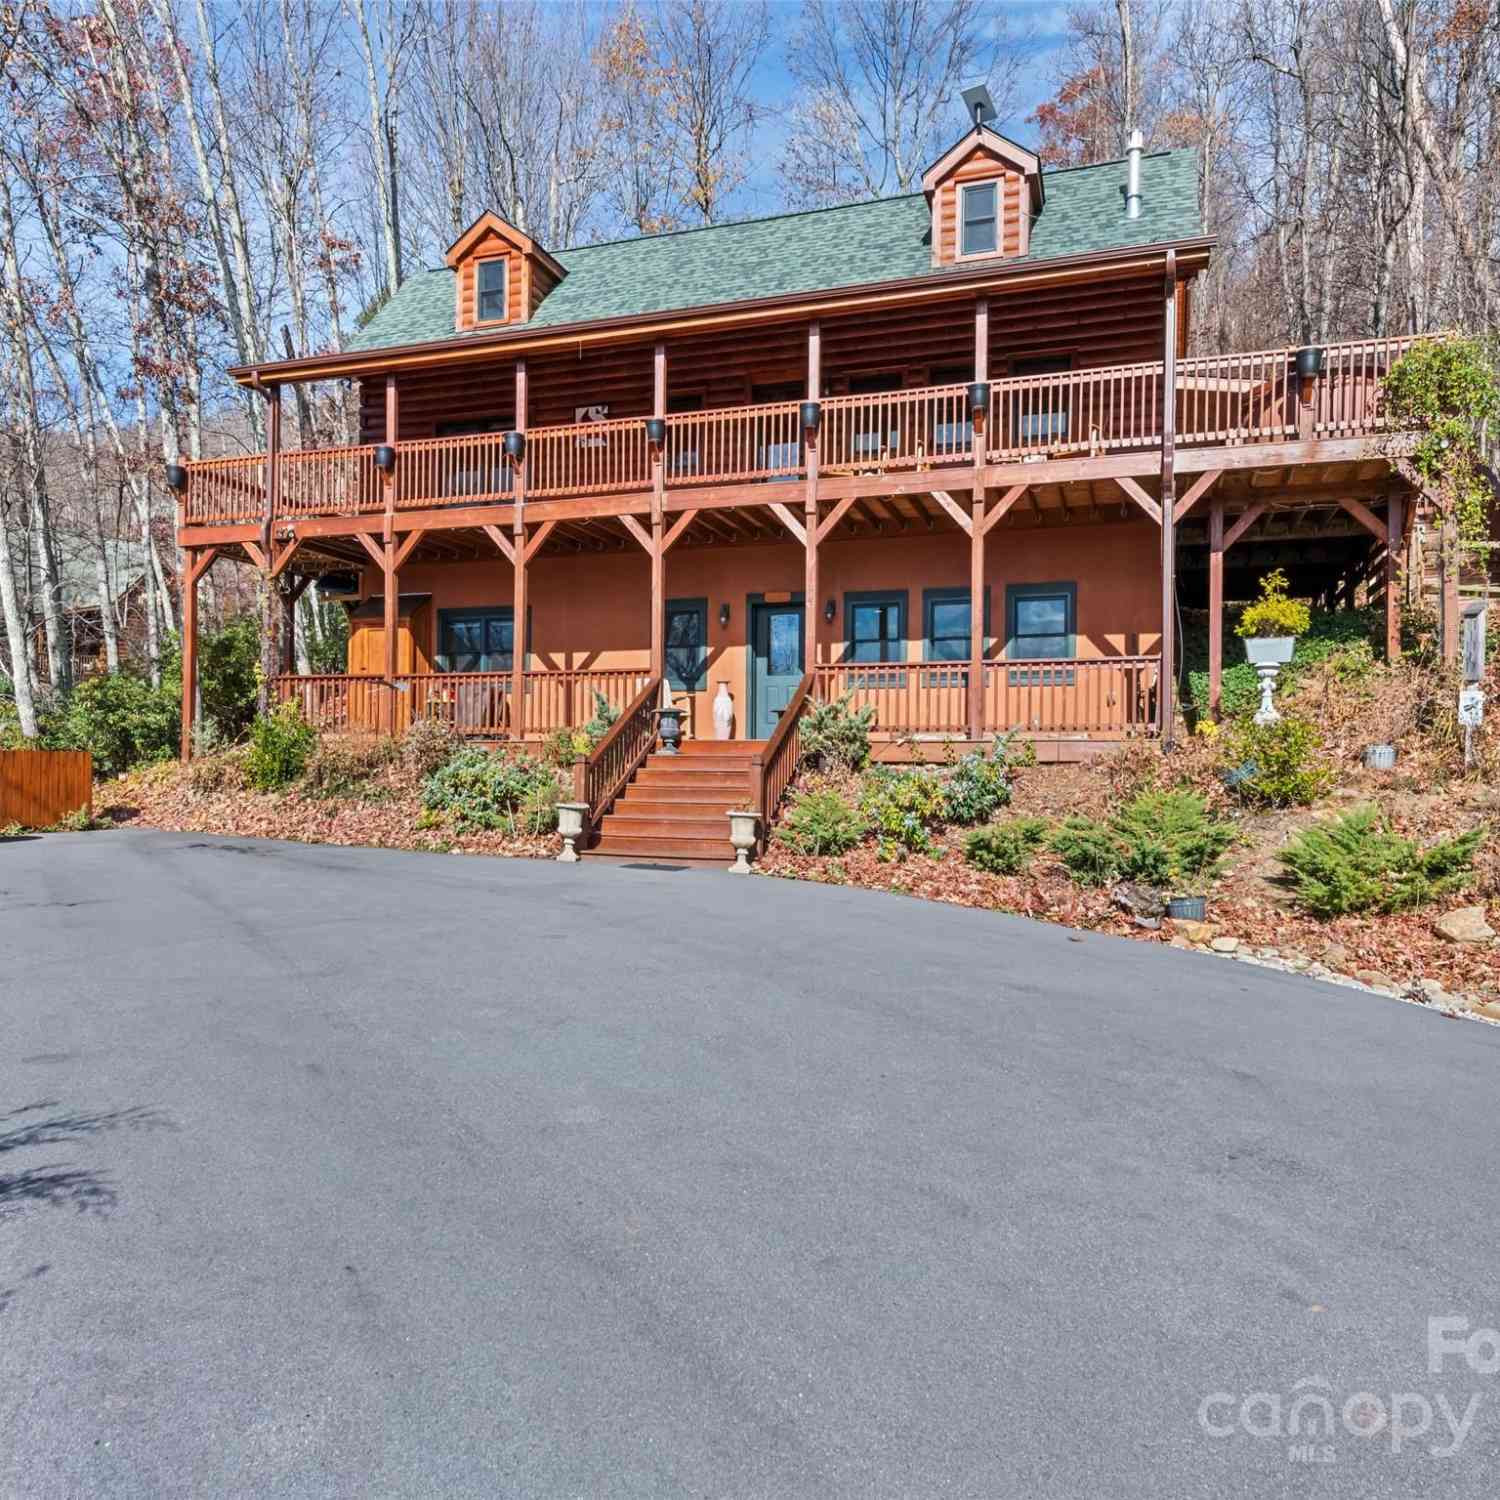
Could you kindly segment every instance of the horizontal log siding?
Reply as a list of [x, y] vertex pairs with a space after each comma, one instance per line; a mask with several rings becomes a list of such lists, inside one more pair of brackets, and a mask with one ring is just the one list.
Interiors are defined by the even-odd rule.
[[951, 264], [959, 259], [958, 204], [960, 187], [964, 183], [997, 179], [1001, 180], [999, 241], [1002, 255], [1014, 256], [1023, 252], [1027, 238], [1021, 215], [1027, 198], [1023, 175], [982, 146], [976, 146], [937, 189], [934, 196], [936, 261], [941, 264]]

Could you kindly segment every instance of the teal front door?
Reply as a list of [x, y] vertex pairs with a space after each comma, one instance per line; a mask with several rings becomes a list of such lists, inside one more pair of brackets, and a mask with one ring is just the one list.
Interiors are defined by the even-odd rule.
[[803, 674], [803, 627], [805, 611], [801, 604], [769, 605], [752, 605], [752, 639], [750, 736], [757, 740], [767, 739], [775, 729], [780, 714], [796, 691]]

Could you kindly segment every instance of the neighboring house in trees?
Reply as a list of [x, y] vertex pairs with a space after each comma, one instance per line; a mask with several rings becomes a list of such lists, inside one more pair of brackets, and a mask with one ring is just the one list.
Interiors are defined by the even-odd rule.
[[[1226, 577], [1234, 598], [1266, 567], [1285, 566], [1300, 593], [1383, 593], [1395, 632], [1399, 592], [1389, 584], [1411, 506], [1390, 461], [1378, 382], [1408, 341], [1378, 338], [1320, 348], [1185, 357], [1195, 281], [1215, 250], [1201, 223], [1195, 153], [1180, 150], [1046, 172], [1033, 154], [979, 123], [931, 165], [916, 195], [554, 252], [487, 212], [450, 247], [443, 267], [411, 277], [343, 351], [231, 371], [270, 399], [270, 453], [188, 465], [179, 537], [196, 574], [220, 556], [292, 578], [354, 573], [349, 674], [275, 681], [325, 725], [397, 728], [435, 714], [476, 738], [535, 741], [590, 717], [597, 690], [625, 715], [578, 781], [605, 849], [690, 854], [689, 818], [628, 818], [661, 694], [688, 705], [693, 740], [713, 736], [712, 702], [727, 694], [743, 767], [704, 791], [720, 827], [727, 797], [772, 812], [806, 703], [845, 695], [876, 708], [877, 754], [892, 758], [1016, 729], [1048, 760], [1080, 757], [1172, 726], [1178, 605], [1210, 605], [1217, 683]], [[280, 391], [290, 383], [333, 378], [359, 382], [363, 441], [354, 448], [288, 452], [280, 442]]]
[[[59, 562], [60, 603], [68, 638], [71, 675], [76, 682], [108, 669], [98, 575], [99, 543], [94, 537], [71, 531], [59, 531], [56, 536]], [[138, 541], [110, 538], [103, 542], [111, 602], [121, 662], [145, 655], [145, 551]], [[46, 632], [39, 618], [34, 627], [37, 670], [45, 677], [47, 665]]]

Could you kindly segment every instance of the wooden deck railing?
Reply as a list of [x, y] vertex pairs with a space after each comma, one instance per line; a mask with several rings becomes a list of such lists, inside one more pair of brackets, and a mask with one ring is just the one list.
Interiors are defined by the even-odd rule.
[[[1311, 384], [1308, 407], [1301, 407], [1293, 349], [1185, 358], [1175, 366], [1176, 440], [1182, 446], [1278, 441], [1299, 433], [1299, 409], [1316, 437], [1360, 436], [1389, 430], [1380, 392], [1383, 376], [1416, 340], [1404, 336], [1325, 345], [1324, 373]], [[992, 380], [983, 446], [990, 463], [1115, 453], [1160, 446], [1167, 395], [1162, 361], [1146, 362]], [[972, 465], [974, 440], [966, 385], [941, 386], [826, 399], [822, 402], [818, 467], [827, 475], [913, 470]], [[797, 402], [776, 402], [670, 415], [661, 459], [664, 483], [671, 488], [792, 479], [805, 474], [807, 455]], [[655, 461], [641, 416], [528, 430], [524, 468], [526, 494], [541, 499], [650, 490]], [[389, 494], [397, 510], [497, 500], [515, 492], [517, 480], [500, 432], [398, 443]], [[381, 509], [386, 503], [387, 484], [374, 465], [374, 445], [283, 453], [280, 457], [280, 516], [351, 514]], [[183, 512], [188, 523], [262, 521], [266, 510], [266, 465], [262, 455], [191, 462]]]
[[584, 837], [587, 841], [595, 824], [607, 811], [654, 747], [657, 736], [656, 710], [660, 703], [661, 677], [652, 675], [588, 758], [575, 762], [575, 800], [588, 806]]
[[801, 718], [813, 699], [816, 681], [816, 670], [805, 674], [778, 719], [775, 729], [756, 759], [751, 771], [748, 806], [759, 814], [758, 838], [761, 849], [765, 847], [777, 810], [801, 763]]
[[[984, 727], [986, 734], [1016, 730], [1031, 733], [1133, 735], [1154, 731], [1157, 657], [1121, 657], [1022, 662], [994, 661], [985, 662]], [[919, 734], [964, 736], [968, 733], [967, 705], [971, 663], [955, 662], [820, 665], [816, 670], [816, 697], [825, 702], [847, 696], [853, 709], [874, 708], [874, 731], [886, 735]]]
[[[327, 732], [401, 733], [416, 720], [437, 719], [450, 725], [458, 734], [479, 738], [509, 738], [513, 732], [511, 705], [513, 678], [509, 671], [399, 674], [393, 679], [359, 674], [285, 675], [272, 679], [275, 701], [297, 701], [307, 722]], [[525, 674], [523, 734], [537, 737], [586, 724], [595, 714], [594, 692], [601, 692], [613, 708], [624, 711], [650, 676], [645, 669], [590, 669], [555, 671], [529, 671]]]

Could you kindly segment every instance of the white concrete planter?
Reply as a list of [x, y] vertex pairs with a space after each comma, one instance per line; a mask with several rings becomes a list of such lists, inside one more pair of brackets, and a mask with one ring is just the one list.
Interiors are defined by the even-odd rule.
[[1297, 637], [1286, 636], [1282, 637], [1244, 637], [1247, 660], [1256, 668], [1260, 680], [1261, 701], [1254, 716], [1254, 723], [1265, 725], [1278, 722], [1281, 717], [1274, 704], [1274, 687], [1280, 668], [1292, 660]]
[[1247, 660], [1258, 667], [1264, 665], [1284, 665], [1292, 659], [1297, 637], [1244, 637]]
[[736, 863], [729, 867], [729, 873], [750, 874], [750, 853], [756, 848], [759, 816], [756, 812], [745, 810], [731, 810], [727, 814], [730, 824], [730, 840], [736, 852]]
[[582, 835], [589, 805], [582, 803], [559, 803], [557, 807], [559, 832], [564, 842], [564, 848], [557, 858], [559, 862], [578, 862], [579, 856], [576, 850], [576, 842]]

